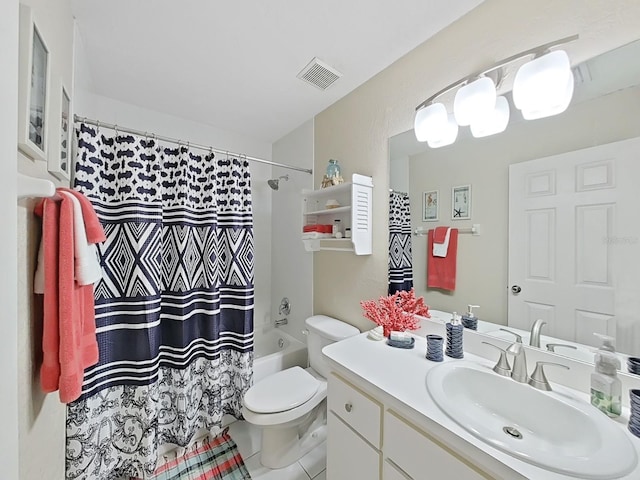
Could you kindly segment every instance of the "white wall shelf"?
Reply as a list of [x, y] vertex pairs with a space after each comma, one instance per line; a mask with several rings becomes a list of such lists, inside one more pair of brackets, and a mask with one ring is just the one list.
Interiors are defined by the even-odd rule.
[[[340, 220], [341, 228], [343, 235], [346, 227], [351, 229], [351, 238], [334, 238], [317, 235], [321, 238], [309, 238], [315, 235], [302, 234], [302, 239], [307, 251], [327, 250], [332, 251], [348, 251], [360, 255], [370, 255], [372, 251], [372, 190], [373, 186], [372, 177], [357, 174], [353, 174], [350, 182], [317, 190], [302, 190], [303, 202], [303, 225], [333, 225], [335, 220]], [[340, 205], [334, 208], [328, 208], [326, 203], [330, 200], [334, 200]]]
[[331, 214], [335, 214], [343, 212], [347, 212], [351, 211], [351, 207], [350, 205], [348, 206], [344, 206], [333, 208], [328, 208], [320, 210], [308, 212], [305, 212], [304, 215], [310, 215]]
[[45, 179], [36, 178], [19, 173], [17, 175], [17, 199], [33, 197], [53, 197], [56, 192], [56, 187], [52, 181]]

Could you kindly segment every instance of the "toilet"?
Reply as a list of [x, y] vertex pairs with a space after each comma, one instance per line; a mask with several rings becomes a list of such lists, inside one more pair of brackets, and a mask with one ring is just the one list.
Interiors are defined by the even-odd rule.
[[261, 380], [248, 389], [243, 399], [242, 413], [246, 421], [262, 429], [262, 446], [260, 460], [263, 466], [273, 469], [283, 468], [293, 463], [326, 439], [326, 412], [327, 378], [330, 368], [322, 356], [322, 347], [361, 333], [358, 329], [337, 319], [322, 315], [316, 315], [305, 320], [308, 331], [307, 345], [310, 367], [306, 369], [296, 366], [280, 371]]

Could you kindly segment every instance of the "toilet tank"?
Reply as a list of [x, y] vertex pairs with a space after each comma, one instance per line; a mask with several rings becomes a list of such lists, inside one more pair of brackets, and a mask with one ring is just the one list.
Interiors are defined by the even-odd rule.
[[328, 363], [324, 360], [321, 349], [328, 345], [352, 336], [358, 335], [360, 332], [357, 328], [334, 318], [323, 315], [318, 315], [308, 318], [305, 322], [309, 332], [308, 337], [308, 351], [310, 367], [327, 379], [330, 369]]

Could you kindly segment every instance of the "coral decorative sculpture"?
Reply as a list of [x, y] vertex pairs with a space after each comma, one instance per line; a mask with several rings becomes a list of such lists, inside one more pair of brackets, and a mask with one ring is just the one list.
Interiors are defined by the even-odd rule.
[[362, 301], [360, 302], [366, 318], [383, 327], [385, 337], [389, 335], [391, 331], [396, 331], [415, 330], [419, 328], [420, 322], [416, 315], [423, 316], [429, 318], [428, 306], [424, 302], [424, 297], [417, 298], [413, 288], [409, 291], [401, 291], [386, 297], [381, 297], [377, 300]]

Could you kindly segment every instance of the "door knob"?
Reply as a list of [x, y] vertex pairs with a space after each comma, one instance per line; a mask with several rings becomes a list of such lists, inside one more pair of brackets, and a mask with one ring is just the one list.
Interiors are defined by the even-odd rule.
[[522, 290], [520, 286], [518, 285], [513, 285], [511, 288], [512, 293], [515, 294], [519, 294]]

